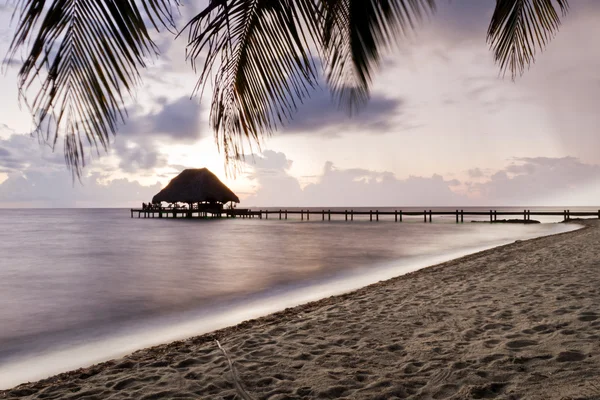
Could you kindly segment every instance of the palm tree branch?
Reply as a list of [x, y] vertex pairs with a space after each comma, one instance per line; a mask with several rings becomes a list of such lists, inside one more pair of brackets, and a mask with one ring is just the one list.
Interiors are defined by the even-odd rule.
[[381, 48], [389, 48], [400, 38], [415, 27], [416, 23], [426, 15], [435, 11], [435, 0], [322, 0], [324, 23], [323, 45], [327, 66], [327, 79], [335, 97], [343, 104], [347, 105], [352, 112], [368, 100], [373, 73], [381, 61]]
[[493, 51], [495, 61], [499, 64], [502, 75], [510, 71], [512, 78], [523, 74], [526, 68], [535, 62], [536, 53], [544, 49], [550, 40], [557, 32], [561, 23], [560, 16], [565, 16], [569, 8], [568, 0], [497, 0], [495, 10], [487, 34], [487, 39]]
[[80, 176], [85, 160], [82, 136], [97, 152], [101, 146], [106, 151], [111, 135], [116, 133], [119, 123], [125, 121], [124, 101], [140, 81], [139, 69], [145, 67], [147, 58], [156, 55], [158, 51], [146, 26], [146, 19], [157, 29], [162, 26], [170, 29], [174, 28], [173, 9], [179, 4], [177, 0], [47, 0], [15, 0], [16, 6], [13, 18], [17, 20], [15, 33], [7, 57], [12, 57], [22, 48], [27, 53], [19, 72], [18, 83], [21, 95], [31, 110], [35, 110], [34, 119], [39, 136], [55, 145], [59, 136], [64, 136], [65, 160], [75, 176]]
[[[313, 0], [238, 0], [216, 1], [213, 1], [184, 28], [188, 31], [188, 58], [195, 70], [199, 70], [199, 79], [195, 91], [201, 93], [207, 83], [212, 82], [213, 93], [210, 122], [214, 130], [217, 144], [224, 152], [227, 160], [235, 162], [243, 153], [244, 143], [260, 145], [260, 140], [264, 134], [268, 135], [280, 125], [288, 121], [298, 105], [317, 83], [316, 72], [309, 45], [315, 42], [318, 32], [306, 27], [315, 26], [316, 10]], [[214, 67], [218, 68], [214, 78], [209, 77]], [[204, 61], [199, 63], [200, 56], [204, 56]]]

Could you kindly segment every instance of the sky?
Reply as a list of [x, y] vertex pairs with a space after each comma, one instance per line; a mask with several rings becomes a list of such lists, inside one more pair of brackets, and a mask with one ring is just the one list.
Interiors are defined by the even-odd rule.
[[[208, 167], [242, 199], [240, 207], [289, 206], [600, 206], [600, 112], [600, 51], [595, 38], [600, 37], [600, 3], [593, 0], [571, 0], [571, 9], [556, 37], [521, 79], [502, 78], [484, 37], [495, 0], [438, 1], [438, 11], [387, 54], [374, 79], [370, 103], [359, 113], [350, 117], [333, 102], [325, 86], [316, 89], [290, 122], [265, 141], [260, 151], [248, 149], [242, 171], [234, 177], [226, 175], [223, 156], [217, 151], [208, 122], [210, 91], [201, 99], [192, 96], [197, 77], [185, 59], [185, 38], [176, 39], [166, 31], [154, 35], [162, 54], [142, 73], [143, 82], [127, 105], [129, 117], [112, 141], [109, 152], [94, 154], [86, 167], [81, 182], [74, 181], [64, 162], [60, 141], [55, 150], [32, 134], [31, 116], [19, 101], [16, 76], [20, 59], [11, 60], [0, 80], [0, 207], [131, 207], [146, 202], [183, 169]], [[206, 2], [186, 0], [177, 21], [179, 26], [196, 14]], [[0, 53], [5, 53], [11, 38], [11, 28], [0, 29]], [[0, 26], [8, 28], [12, 11], [8, 5], [0, 7]]]

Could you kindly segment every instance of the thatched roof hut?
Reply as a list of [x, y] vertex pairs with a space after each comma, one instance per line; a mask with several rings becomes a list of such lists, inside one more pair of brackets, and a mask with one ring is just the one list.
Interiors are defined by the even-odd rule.
[[205, 202], [214, 203], [220, 203], [224, 204], [231, 201], [236, 203], [240, 202], [239, 198], [211, 172], [205, 168], [200, 169], [186, 169], [170, 181], [169, 184], [153, 197], [152, 202], [156, 204], [162, 202], [175, 203], [179, 202], [186, 203], [201, 203]]

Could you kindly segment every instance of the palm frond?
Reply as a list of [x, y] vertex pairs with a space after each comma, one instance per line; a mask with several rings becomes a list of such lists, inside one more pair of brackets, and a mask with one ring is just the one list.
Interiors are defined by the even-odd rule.
[[[260, 145], [261, 136], [270, 134], [280, 125], [289, 120], [299, 103], [303, 101], [317, 82], [315, 66], [310, 50], [310, 44], [318, 42], [317, 11], [314, 0], [211, 0], [207, 8], [193, 19], [185, 28], [188, 32], [188, 49], [187, 56], [194, 68], [200, 70], [196, 92], [201, 92], [209, 80], [214, 85], [210, 120], [218, 147], [223, 151], [229, 166], [235, 166], [236, 162], [244, 153], [244, 143]], [[217, 67], [216, 73], [211, 80], [212, 67]]]
[[351, 112], [355, 110], [369, 99], [369, 91], [373, 73], [380, 61], [382, 47], [389, 47], [398, 39], [415, 27], [416, 23], [429, 13], [435, 11], [435, 0], [322, 0], [324, 23], [323, 46], [328, 69], [327, 78], [335, 96], [342, 104], [346, 104]]
[[513, 79], [517, 76], [523, 74], [526, 68], [534, 62], [537, 51], [543, 50], [558, 30], [561, 22], [560, 17], [566, 14], [569, 7], [568, 0], [497, 0], [495, 10], [488, 31], [488, 42], [493, 49], [495, 61], [499, 64], [502, 75], [509, 71]]
[[161, 26], [174, 27], [172, 10], [179, 0], [144, 0], [140, 2], [133, 0], [17, 0], [14, 17], [17, 21], [16, 32], [9, 49], [9, 56], [13, 57], [19, 49], [26, 48], [28, 53], [19, 72], [18, 84], [21, 94], [34, 114], [38, 134], [54, 146], [60, 135], [64, 136], [65, 160], [75, 176], [80, 176], [85, 160], [82, 136], [98, 151], [99, 147], [107, 148], [111, 134], [115, 134], [119, 122], [124, 120], [124, 99], [140, 81], [139, 69], [146, 66], [146, 57], [156, 54], [157, 50], [149, 34], [145, 19], [157, 28]]

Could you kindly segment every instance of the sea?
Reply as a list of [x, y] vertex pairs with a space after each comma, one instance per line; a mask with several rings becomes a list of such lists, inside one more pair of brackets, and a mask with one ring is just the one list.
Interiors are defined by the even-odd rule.
[[[345, 222], [343, 216], [332, 216], [332, 221], [322, 221], [317, 216], [308, 221], [290, 215], [288, 220], [271, 219], [131, 219], [129, 209], [0, 209], [0, 388], [4, 389], [124, 355], [139, 349], [208, 332], [300, 304], [345, 292], [471, 253], [521, 240], [573, 230], [577, 225], [558, 223], [559, 217], [545, 217], [540, 225], [471, 223], [475, 218], [466, 216], [464, 224], [456, 224], [453, 216], [434, 216], [433, 223], [423, 223], [422, 217], [405, 217], [402, 223], [394, 223], [394, 216], [381, 216], [379, 222], [368, 222], [368, 216], [356, 217], [353, 222]], [[535, 209], [563, 211], [564, 207]], [[576, 210], [593, 211], [599, 208], [588, 207]]]

